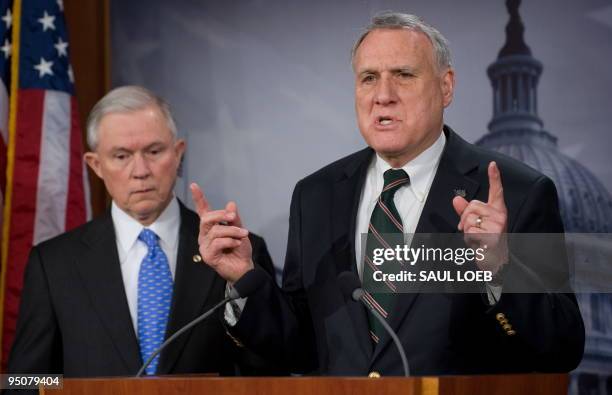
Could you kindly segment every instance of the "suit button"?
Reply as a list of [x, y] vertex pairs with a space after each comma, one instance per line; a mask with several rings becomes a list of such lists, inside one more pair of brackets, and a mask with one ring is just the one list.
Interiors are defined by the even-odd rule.
[[507, 332], [511, 330], [512, 330], [512, 326], [509, 324], [505, 324], [507, 325], [503, 325], [503, 329]]
[[202, 257], [198, 254], [194, 254], [196, 255], [193, 255], [192, 259], [194, 263], [197, 263], [202, 262]]
[[508, 336], [512, 336], [516, 334], [517, 333], [513, 330], [509, 330], [506, 332]]
[[508, 324], [508, 320], [506, 319], [501, 320], [499, 321], [500, 325], [504, 326], [504, 325]]
[[373, 371], [368, 374], [369, 379], [370, 378], [380, 378], [381, 376], [379, 372]]
[[505, 320], [505, 315], [503, 313], [499, 313], [496, 315], [496, 319], [501, 322], [503, 320]]

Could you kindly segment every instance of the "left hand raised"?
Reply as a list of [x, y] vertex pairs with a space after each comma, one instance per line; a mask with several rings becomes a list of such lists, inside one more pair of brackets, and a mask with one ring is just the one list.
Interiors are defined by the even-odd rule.
[[223, 278], [231, 284], [235, 282], [254, 267], [252, 259], [252, 247], [248, 237], [249, 231], [243, 227], [235, 202], [229, 202], [223, 210], [212, 210], [203, 192], [196, 183], [192, 183], [190, 187], [197, 212], [200, 217], [200, 229], [198, 240], [200, 253], [205, 263], [213, 269]]
[[466, 244], [474, 248], [482, 248], [486, 250], [484, 260], [476, 263], [481, 270], [490, 270], [495, 274], [502, 266], [508, 262], [508, 249], [506, 236], [507, 228], [507, 210], [504, 199], [500, 172], [495, 162], [490, 162], [488, 168], [489, 190], [488, 199], [486, 203], [475, 199], [469, 202], [461, 196], [456, 196], [452, 202], [454, 209], [460, 217], [458, 229], [464, 233]]

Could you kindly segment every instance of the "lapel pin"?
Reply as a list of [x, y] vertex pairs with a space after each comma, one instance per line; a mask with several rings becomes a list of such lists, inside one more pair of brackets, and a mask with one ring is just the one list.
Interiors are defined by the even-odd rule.
[[460, 196], [464, 198], [465, 198], [466, 194], [466, 193], [465, 189], [461, 189], [457, 188], [453, 190], [455, 191], [454, 192], [455, 196]]
[[192, 258], [193, 262], [197, 263], [202, 262], [202, 257], [198, 254], [194, 254]]

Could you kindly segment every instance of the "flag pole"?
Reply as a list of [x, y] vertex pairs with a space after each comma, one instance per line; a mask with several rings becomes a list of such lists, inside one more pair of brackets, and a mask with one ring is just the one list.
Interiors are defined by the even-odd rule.
[[[6, 282], [6, 275], [8, 267], [8, 253], [11, 217], [11, 209], [13, 186], [13, 175], [15, 162], [16, 128], [18, 100], [19, 76], [19, 60], [20, 38], [21, 16], [21, 0], [14, 0], [13, 5], [11, 60], [11, 80], [9, 98], [9, 123], [7, 147], [7, 160], [6, 183], [3, 212], [1, 262], [0, 303], [0, 345], [3, 345], [4, 325], [4, 310]], [[0, 347], [0, 361], [3, 360], [3, 347]]]

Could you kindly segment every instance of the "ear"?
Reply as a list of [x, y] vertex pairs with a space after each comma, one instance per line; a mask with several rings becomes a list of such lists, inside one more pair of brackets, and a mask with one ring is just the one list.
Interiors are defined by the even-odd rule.
[[453, 100], [455, 81], [455, 76], [453, 68], [448, 68], [443, 74], [441, 78], [441, 86], [443, 97], [443, 103], [445, 108], [449, 106]]
[[179, 163], [181, 162], [183, 154], [184, 154], [186, 148], [186, 144], [184, 139], [179, 139], [175, 142], [174, 147], [175, 153], [178, 159]]
[[95, 152], [86, 152], [84, 155], [84, 159], [87, 164], [96, 174], [100, 179], [104, 179], [103, 174], [101, 170], [101, 166], [98, 154]]

